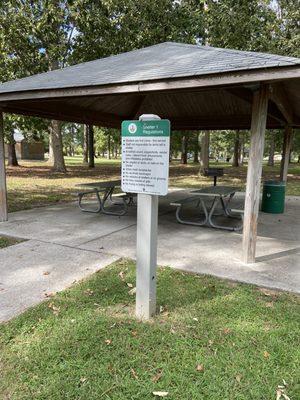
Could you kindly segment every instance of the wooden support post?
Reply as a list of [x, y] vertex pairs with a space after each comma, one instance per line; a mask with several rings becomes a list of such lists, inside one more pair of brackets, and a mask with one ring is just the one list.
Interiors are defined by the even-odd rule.
[[7, 198], [6, 177], [5, 163], [4, 144], [4, 131], [3, 114], [0, 110], [0, 222], [7, 221], [8, 217], [7, 206]]
[[251, 129], [251, 136], [249, 157], [247, 175], [247, 179], [244, 216], [243, 235], [243, 258], [244, 262], [249, 263], [255, 262], [256, 241], [257, 233], [257, 223], [259, 207], [262, 166], [264, 143], [268, 103], [268, 85], [261, 85], [258, 91], [255, 92], [253, 98], [252, 112]]
[[155, 315], [156, 307], [156, 279], [157, 257], [158, 211], [158, 196], [139, 193], [137, 201], [137, 253], [136, 286], [136, 316], [140, 319], [147, 320]]
[[291, 127], [287, 126], [285, 129], [284, 134], [283, 148], [282, 155], [280, 173], [280, 180], [285, 182], [287, 181], [287, 177], [289, 164], [289, 160], [291, 147], [293, 132]]

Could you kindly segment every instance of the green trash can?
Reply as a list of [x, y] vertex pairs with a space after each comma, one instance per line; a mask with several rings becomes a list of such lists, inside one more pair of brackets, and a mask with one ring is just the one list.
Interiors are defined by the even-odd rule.
[[265, 181], [263, 187], [263, 194], [262, 198], [261, 211], [268, 213], [278, 214], [284, 212], [285, 200], [285, 187], [286, 185], [284, 181]]

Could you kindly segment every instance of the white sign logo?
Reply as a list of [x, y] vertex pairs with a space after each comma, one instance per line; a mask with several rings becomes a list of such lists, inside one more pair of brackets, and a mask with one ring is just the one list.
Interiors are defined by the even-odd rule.
[[137, 125], [135, 123], [131, 123], [130, 125], [129, 123], [128, 129], [129, 133], [133, 134], [136, 133], [137, 129]]

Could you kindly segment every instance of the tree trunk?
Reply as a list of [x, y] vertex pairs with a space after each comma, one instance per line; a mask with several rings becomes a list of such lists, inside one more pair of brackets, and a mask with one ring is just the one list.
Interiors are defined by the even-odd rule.
[[88, 141], [89, 159], [89, 168], [93, 168], [95, 167], [95, 163], [94, 158], [95, 160], [94, 145], [94, 132], [93, 127], [94, 126], [90, 125], [88, 127]]
[[84, 124], [83, 129], [83, 163], [86, 164], [88, 163], [88, 125]]
[[16, 156], [15, 143], [14, 136], [14, 132], [13, 129], [10, 133], [9, 138], [9, 143], [7, 144], [8, 152], [8, 166], [15, 166], [13, 167], [19, 166], [18, 161]]
[[274, 159], [275, 147], [275, 143], [274, 136], [273, 132], [271, 132], [270, 143], [269, 151], [268, 164], [266, 165], [270, 166], [274, 166]]
[[210, 131], [206, 131], [202, 134], [201, 141], [201, 155], [200, 160], [201, 168], [204, 169], [209, 167], [209, 145], [210, 135]]
[[181, 164], [187, 164], [187, 139], [186, 135], [183, 135], [182, 137], [182, 141], [181, 143], [182, 147], [181, 156]]
[[282, 152], [282, 156], [280, 170], [280, 180], [285, 181], [287, 181], [288, 169], [290, 161], [291, 151], [292, 140], [293, 134], [293, 130], [291, 127], [287, 126], [286, 127], [284, 131], [284, 138]]
[[49, 148], [49, 161], [52, 166], [52, 169], [56, 172], [61, 172], [65, 174], [66, 170], [63, 153], [63, 147], [61, 129], [61, 122], [53, 119], [50, 123], [50, 127]]
[[199, 153], [198, 148], [195, 148], [194, 153], [194, 157], [193, 162], [195, 163], [199, 163]]
[[237, 130], [236, 133], [234, 144], [234, 150], [232, 166], [234, 167], [238, 167], [239, 165], [239, 161], [240, 143], [240, 137], [239, 130]]
[[110, 133], [108, 133], [107, 142], [107, 159], [110, 159], [111, 157], [111, 137]]
[[200, 137], [198, 133], [197, 135], [194, 146], [194, 157], [193, 162], [195, 163], [199, 163], [199, 145], [200, 141], [199, 139]]
[[243, 165], [244, 157], [244, 137], [243, 133], [240, 137], [239, 155], [239, 165], [241, 166]]

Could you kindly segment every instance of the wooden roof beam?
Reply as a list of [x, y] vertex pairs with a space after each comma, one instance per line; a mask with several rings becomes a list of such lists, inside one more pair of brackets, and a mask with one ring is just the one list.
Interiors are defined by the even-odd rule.
[[[170, 120], [171, 124], [172, 130], [204, 130], [209, 129], [213, 130], [238, 129], [250, 129], [251, 123], [251, 115], [248, 116], [233, 115], [229, 116], [221, 116], [218, 120], [216, 119], [213, 121], [207, 118], [191, 117], [173, 118], [169, 116], [162, 116], [162, 117]], [[279, 128], [278, 123], [275, 119], [270, 116], [268, 116], [267, 126], [271, 128]]]
[[[229, 88], [225, 89], [225, 91], [240, 99], [245, 101], [247, 103], [252, 106], [253, 96], [253, 94], [251, 90], [243, 87], [237, 87], [233, 88]], [[268, 115], [273, 118], [280, 122], [283, 127], [286, 123], [286, 119], [284, 115], [281, 111], [279, 108], [280, 113], [278, 111], [271, 102], [268, 102]]]
[[42, 118], [52, 119], [56, 119], [61, 121], [65, 121], [97, 125], [101, 126], [102, 124], [108, 127], [117, 128], [120, 126], [122, 119], [118, 116], [113, 114], [95, 111], [85, 110], [85, 109], [72, 106], [72, 107], [61, 106], [60, 104], [55, 104], [55, 109], [50, 107], [46, 103], [45, 105], [39, 104], [39, 107], [32, 107], [32, 105], [20, 105], [16, 104], [12, 105], [10, 104], [2, 108], [4, 112], [12, 113], [31, 116], [38, 116]]
[[293, 122], [293, 110], [288, 98], [285, 92], [285, 90], [282, 84], [280, 83], [281, 84], [276, 84], [270, 85], [270, 93], [269, 95], [271, 100], [275, 103], [282, 114], [286, 120], [288, 124], [292, 124]]

